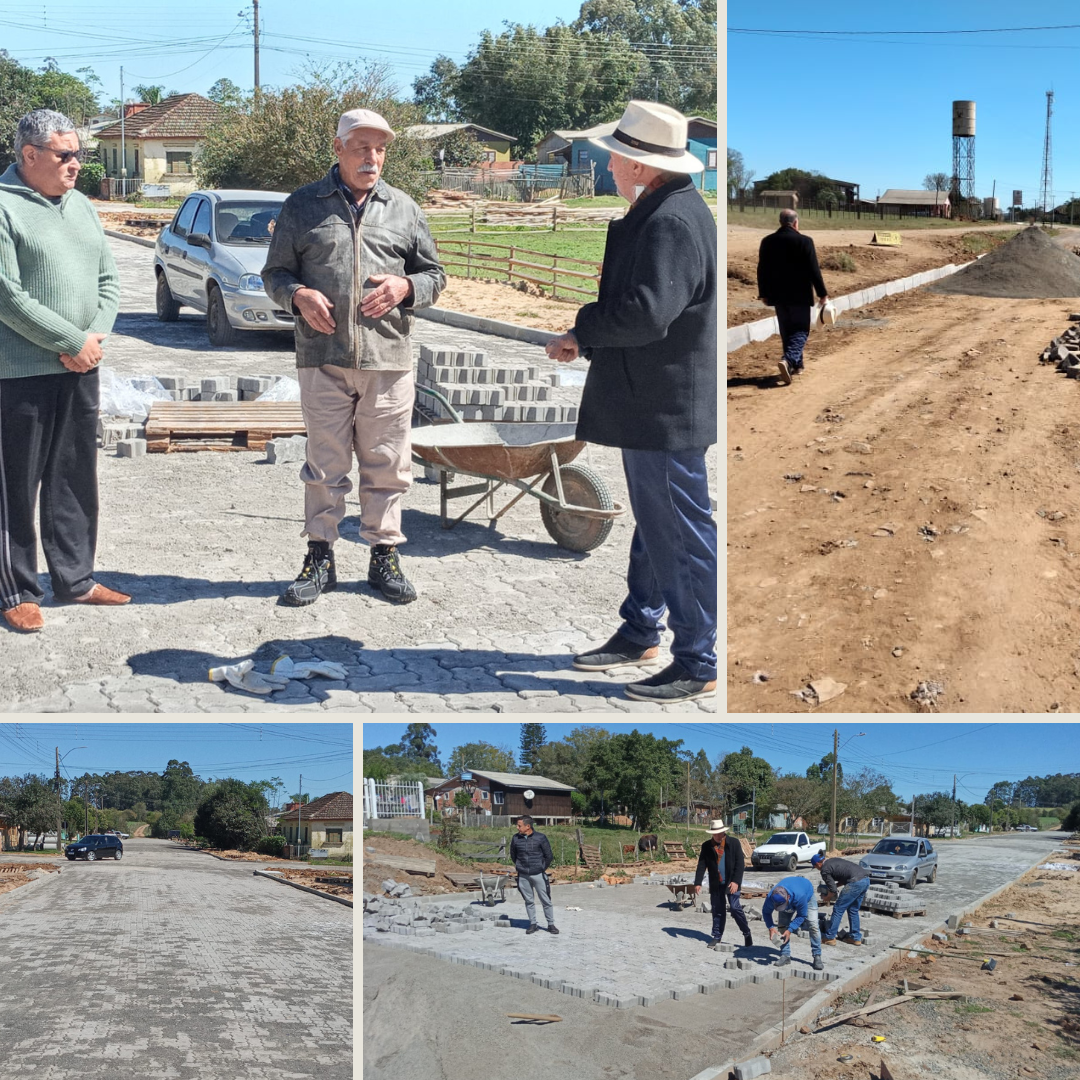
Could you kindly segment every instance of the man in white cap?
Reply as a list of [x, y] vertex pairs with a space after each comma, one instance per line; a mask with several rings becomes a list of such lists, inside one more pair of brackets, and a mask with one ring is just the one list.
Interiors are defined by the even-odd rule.
[[396, 136], [385, 119], [369, 109], [353, 109], [340, 116], [333, 148], [338, 160], [325, 177], [294, 192], [285, 202], [274, 229], [263, 276], [266, 292], [281, 307], [295, 315], [298, 376], [307, 435], [307, 459], [300, 475], [305, 484], [305, 530], [309, 547], [302, 570], [281, 599], [287, 605], [304, 607], [338, 584], [333, 549], [344, 513], [354, 452], [359, 464], [360, 536], [372, 547], [367, 582], [391, 602], [406, 603], [416, 599], [416, 591], [401, 570], [396, 546], [406, 541], [401, 528], [401, 502], [411, 482], [411, 416], [414, 398], [413, 365], [410, 338], [414, 310], [435, 304], [446, 280], [425, 217], [414, 199], [380, 179], [388, 147]]
[[753, 941], [747, 918], [741, 907], [740, 893], [745, 864], [741, 843], [737, 838], [727, 839], [727, 827], [722, 819], [714, 819], [709, 828], [711, 836], [701, 847], [694, 883], [695, 893], [700, 893], [704, 875], [708, 873], [712, 922], [712, 938], [707, 946], [713, 950], [720, 944], [726, 924], [726, 912], [729, 904], [733, 919], [743, 934], [745, 947], [753, 946]]
[[609, 167], [620, 195], [632, 204], [623, 219], [610, 223], [597, 301], [580, 308], [573, 328], [547, 343], [547, 355], [565, 363], [582, 354], [591, 361], [580, 407], [577, 439], [620, 448], [635, 525], [627, 576], [628, 594], [619, 612], [623, 624], [605, 644], [575, 657], [573, 667], [590, 672], [656, 664], [665, 610], [674, 635], [671, 663], [657, 674], [625, 686], [627, 697], [661, 704], [715, 696], [716, 677], [717, 591], [717, 532], [711, 509], [705, 453], [717, 437], [717, 233], [715, 220], [690, 177], [704, 166], [687, 148], [687, 119], [674, 109], [647, 101], [631, 101], [612, 135], [589, 140], [610, 155]]

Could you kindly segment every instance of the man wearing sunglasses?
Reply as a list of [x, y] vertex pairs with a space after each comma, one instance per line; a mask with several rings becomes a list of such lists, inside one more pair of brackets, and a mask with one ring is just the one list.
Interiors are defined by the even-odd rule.
[[20, 119], [15, 140], [16, 161], [0, 177], [0, 609], [8, 626], [19, 632], [36, 632], [43, 628], [37, 561], [36, 503], [40, 502], [40, 540], [50, 575], [53, 597], [59, 602], [109, 606], [127, 603], [132, 599], [93, 580], [98, 514], [96, 431], [99, 407], [98, 367], [104, 342], [119, 311], [119, 282], [117, 269], [98, 217], [88, 199], [74, 189], [79, 170], [79, 139], [72, 122], [59, 112], [39, 108]]

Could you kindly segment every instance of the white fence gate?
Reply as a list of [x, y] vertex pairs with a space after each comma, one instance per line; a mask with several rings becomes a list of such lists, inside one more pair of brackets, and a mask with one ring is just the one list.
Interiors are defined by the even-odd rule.
[[423, 818], [425, 814], [424, 785], [419, 782], [409, 782], [395, 783], [379, 781], [364, 777], [363, 812], [365, 819], [382, 819], [398, 817], [414, 817]]

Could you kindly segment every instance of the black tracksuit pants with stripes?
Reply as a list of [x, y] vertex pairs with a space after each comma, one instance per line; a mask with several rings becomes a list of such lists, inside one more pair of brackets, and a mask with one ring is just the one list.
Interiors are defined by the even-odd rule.
[[26, 602], [40, 604], [45, 596], [38, 579], [35, 509], [40, 504], [40, 537], [55, 599], [65, 601], [87, 593], [92, 587], [98, 522], [97, 427], [99, 407], [99, 369], [82, 374], [71, 372], [0, 380], [0, 608], [5, 610]]

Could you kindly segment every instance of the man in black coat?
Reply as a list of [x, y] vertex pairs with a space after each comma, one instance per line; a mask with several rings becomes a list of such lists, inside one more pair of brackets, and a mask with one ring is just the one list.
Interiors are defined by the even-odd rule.
[[727, 838], [727, 828], [722, 819], [715, 819], [710, 826], [711, 838], [702, 844], [695, 876], [695, 892], [700, 893], [702, 880], [707, 872], [709, 880], [710, 904], [713, 918], [712, 935], [708, 947], [713, 950], [720, 944], [726, 923], [726, 910], [729, 903], [733, 919], [743, 933], [745, 947], [753, 946], [753, 941], [747, 918], [741, 907], [740, 893], [745, 864], [741, 843], [737, 838]]
[[651, 102], [631, 101], [612, 135], [589, 140], [610, 154], [609, 167], [620, 195], [632, 204], [623, 219], [610, 223], [597, 301], [580, 308], [574, 327], [545, 346], [549, 357], [568, 362], [583, 354], [591, 361], [582, 398], [577, 438], [621, 449], [634, 525], [621, 628], [604, 644], [574, 658], [574, 668], [593, 672], [656, 664], [665, 610], [673, 633], [672, 662], [659, 673], [624, 687], [629, 698], [664, 703], [715, 696], [717, 613], [717, 532], [710, 501], [704, 452], [716, 441], [717, 366], [716, 223], [690, 177], [704, 166], [687, 149], [687, 119], [674, 109]]
[[546, 835], [533, 831], [533, 817], [524, 814], [517, 822], [517, 834], [511, 840], [510, 857], [517, 871], [517, 884], [525, 903], [529, 924], [525, 934], [538, 932], [533, 894], [539, 897], [547, 922], [547, 930], [556, 936], [559, 932], [555, 926], [549, 883], [545, 874], [553, 859], [553, 855]]
[[822, 306], [827, 301], [828, 295], [821, 273], [813, 240], [799, 232], [797, 212], [786, 208], [779, 214], [780, 228], [761, 241], [757, 273], [759, 297], [766, 304], [775, 308], [784, 354], [778, 365], [781, 383], [790, 386], [792, 375], [803, 371], [803, 350], [809, 334], [815, 291]]

